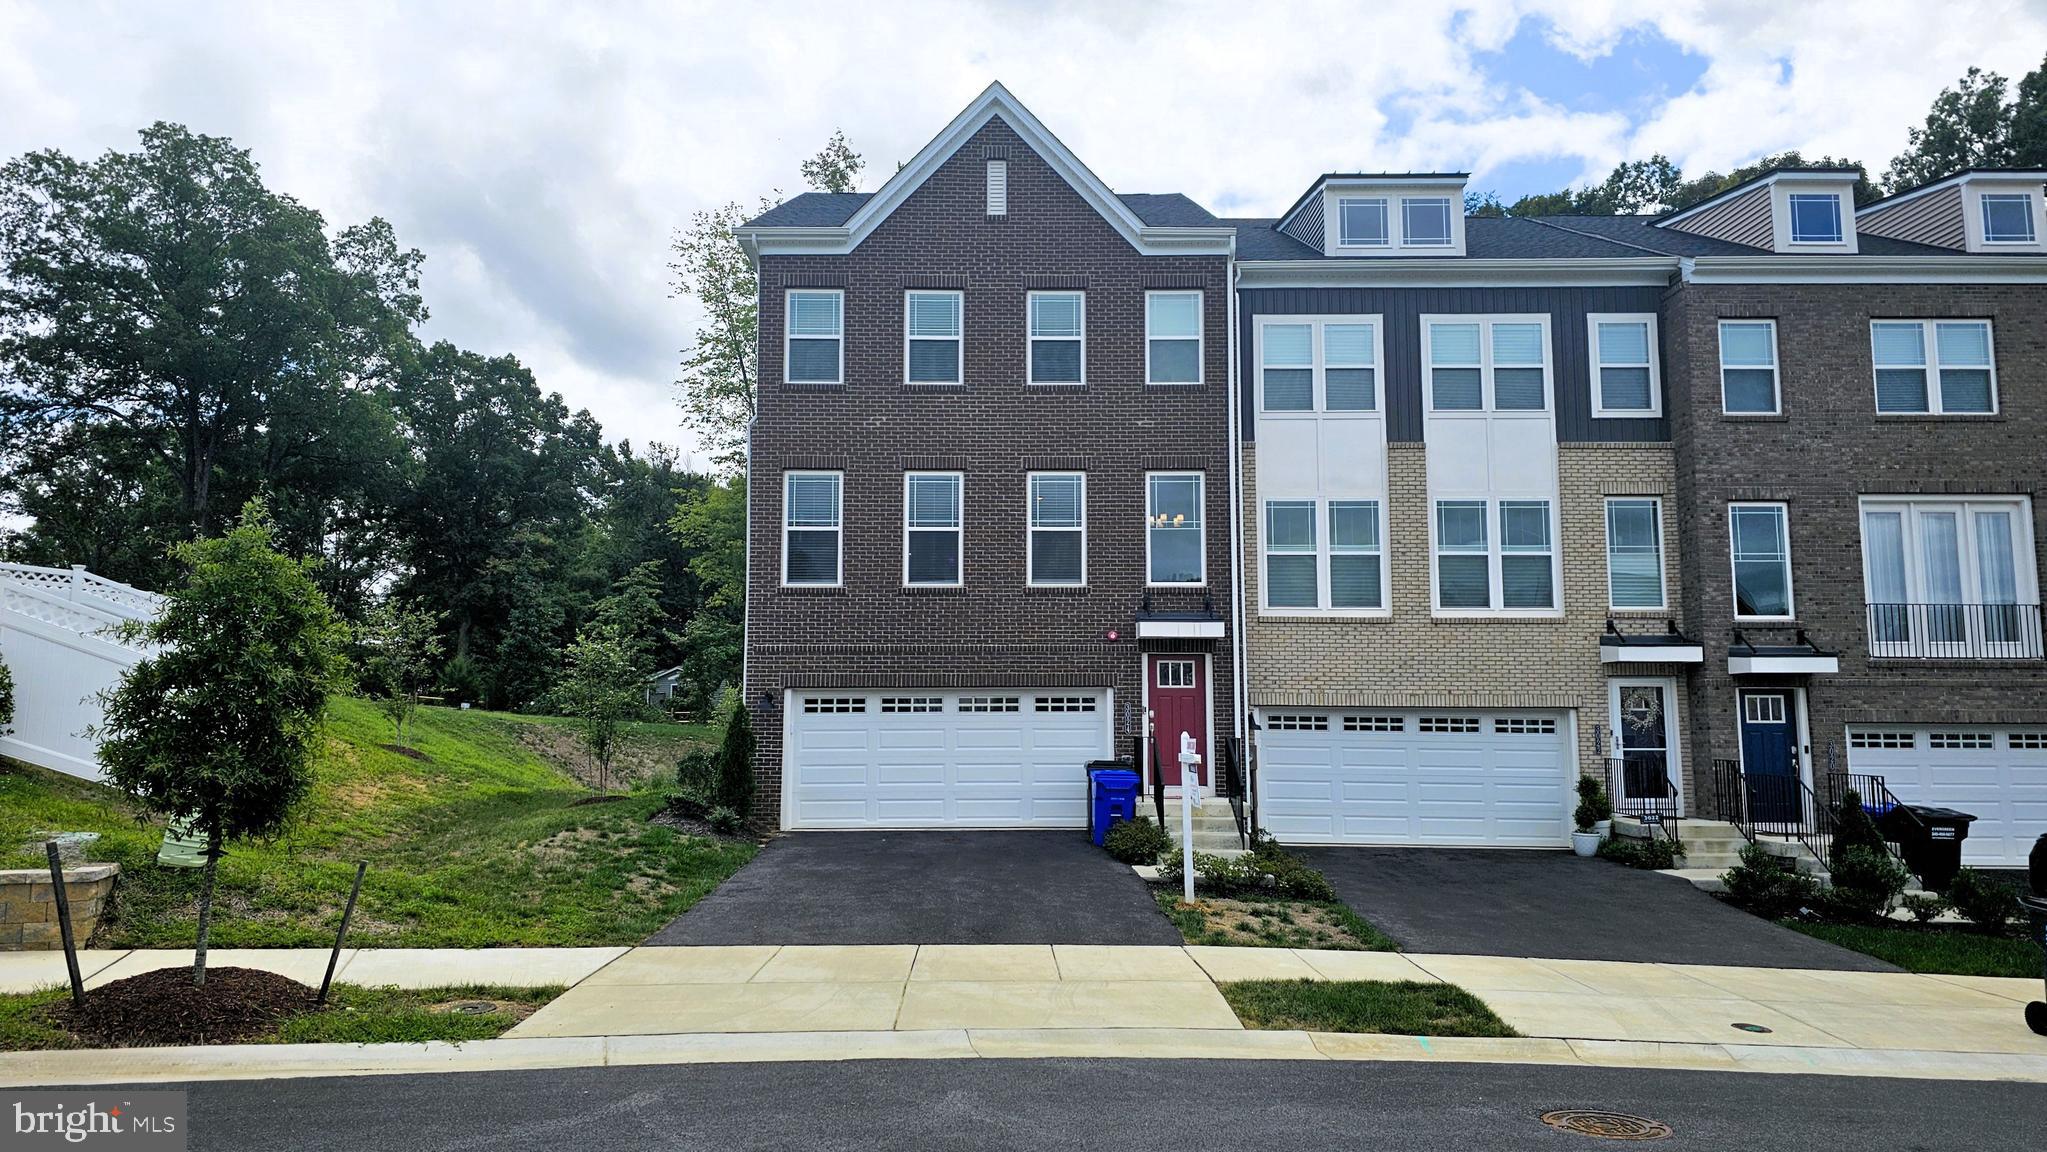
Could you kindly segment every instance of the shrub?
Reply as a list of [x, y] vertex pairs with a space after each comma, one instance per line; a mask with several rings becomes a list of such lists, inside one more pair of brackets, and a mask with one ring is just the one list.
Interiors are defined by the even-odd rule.
[[716, 758], [717, 778], [716, 797], [719, 805], [732, 810], [743, 819], [750, 808], [754, 784], [752, 765], [754, 742], [750, 727], [749, 708], [742, 706], [734, 709]]
[[711, 794], [717, 787], [718, 765], [717, 754], [713, 749], [697, 748], [686, 753], [678, 759], [675, 772], [677, 789], [689, 791], [701, 796]]
[[1958, 914], [1985, 932], [2002, 933], [2013, 919], [2017, 919], [2023, 911], [2015, 887], [1974, 869], [1962, 867], [1944, 895]]
[[718, 806], [711, 808], [705, 819], [713, 832], [721, 836], [737, 836], [744, 828], [744, 819], [739, 813], [729, 807]]
[[1860, 848], [1887, 854], [1884, 838], [1863, 806], [1861, 796], [1856, 790], [1848, 789], [1843, 794], [1836, 816], [1836, 826], [1828, 860], [1830, 871], [1849, 851]]
[[1612, 805], [1601, 781], [1589, 776], [1581, 776], [1576, 783], [1579, 802], [1574, 813], [1574, 821], [1579, 832], [1590, 832], [1598, 822], [1611, 819]]
[[1740, 849], [1741, 864], [1723, 874], [1722, 878], [1728, 898], [1765, 918], [1776, 919], [1794, 914], [1815, 903], [1817, 884], [1760, 845], [1751, 843]]
[[1612, 836], [1601, 842], [1598, 851], [1599, 856], [1633, 868], [1648, 870], [1670, 869], [1676, 866], [1677, 851], [1673, 842], [1663, 838], [1642, 839], [1633, 837]]
[[459, 654], [446, 662], [441, 675], [441, 691], [445, 703], [452, 705], [478, 702], [482, 697], [483, 679], [481, 669], [471, 657]]
[[1173, 847], [1170, 835], [1148, 818], [1140, 817], [1134, 820], [1119, 821], [1110, 828], [1104, 839], [1105, 850], [1115, 859], [1125, 864], [1142, 865], [1155, 863]]
[[1821, 901], [1821, 910], [1832, 918], [1850, 922], [1870, 922], [1884, 918], [1911, 881], [1908, 871], [1883, 848], [1858, 844], [1831, 853], [1830, 884]]
[[687, 789], [679, 789], [668, 796], [665, 803], [665, 809], [675, 816], [695, 820], [704, 820], [708, 818], [714, 806], [702, 793]]
[[1899, 904], [1908, 912], [1917, 923], [1926, 924], [1931, 922], [1951, 907], [1947, 901], [1937, 894], [1927, 893], [1909, 893], [1900, 899]]
[[4, 660], [0, 660], [0, 733], [6, 732], [13, 721], [15, 708], [13, 676]]
[[1254, 841], [1253, 851], [1233, 859], [1197, 851], [1194, 856], [1198, 885], [1213, 894], [1222, 895], [1245, 891], [1274, 892], [1287, 898], [1318, 902], [1333, 902], [1338, 898], [1334, 888], [1320, 872], [1286, 851], [1262, 832]]

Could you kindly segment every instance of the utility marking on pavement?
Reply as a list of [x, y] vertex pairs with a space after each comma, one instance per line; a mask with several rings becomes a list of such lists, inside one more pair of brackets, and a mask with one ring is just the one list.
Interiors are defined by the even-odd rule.
[[1657, 1140], [1670, 1137], [1674, 1132], [1669, 1125], [1657, 1120], [1612, 1111], [1568, 1109], [1546, 1112], [1540, 1116], [1541, 1121], [1552, 1128], [1596, 1138], [1622, 1140]]
[[1758, 1024], [1741, 1022], [1737, 1022], [1730, 1025], [1735, 1029], [1750, 1033], [1765, 1034], [1771, 1033], [1774, 1029]]

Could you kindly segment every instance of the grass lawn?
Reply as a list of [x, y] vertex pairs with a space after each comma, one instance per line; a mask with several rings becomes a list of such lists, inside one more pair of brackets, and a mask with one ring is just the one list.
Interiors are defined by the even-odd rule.
[[1399, 946], [1340, 902], [1320, 902], [1251, 894], [1229, 898], [1200, 896], [1192, 906], [1182, 903], [1178, 888], [1157, 887], [1153, 890], [1160, 907], [1180, 931], [1186, 944], [1204, 945], [1375, 951], [1395, 951]]
[[1359, 981], [1265, 980], [1223, 983], [1220, 990], [1245, 1027], [1253, 1029], [1392, 1034], [1441, 1037], [1512, 1037], [1519, 1035], [1498, 1018], [1482, 1001], [1459, 987], [1444, 983]]
[[[212, 943], [215, 947], [328, 946], [358, 858], [370, 864], [350, 933], [350, 945], [429, 947], [612, 945], [636, 943], [700, 899], [754, 855], [751, 843], [690, 837], [646, 820], [663, 805], [659, 787], [601, 795], [575, 778], [583, 765], [561, 740], [567, 731], [549, 720], [442, 708], [421, 708], [409, 736], [421, 759], [388, 750], [391, 725], [366, 701], [335, 700], [311, 798], [288, 830], [269, 841], [232, 845], [221, 863]], [[0, 867], [42, 867], [42, 832], [99, 831], [89, 857], [123, 865], [113, 913], [90, 942], [96, 947], [189, 947], [193, 942], [199, 873], [155, 866], [162, 828], [109, 788], [11, 763], [0, 763]], [[641, 759], [667, 762], [714, 739], [706, 726], [647, 724], [631, 733]]]
[[1884, 925], [1853, 925], [1814, 923], [1788, 919], [1779, 922], [1798, 932], [1893, 963], [1915, 973], [2010, 977], [2039, 979], [2042, 975], [2042, 956], [2039, 946], [2021, 937], [1990, 936], [1963, 929], [1902, 924]]
[[[561, 987], [515, 988], [472, 986], [407, 991], [365, 988], [344, 984], [333, 987], [328, 1007], [285, 1020], [275, 1033], [237, 1043], [354, 1043], [482, 1040], [497, 1037], [564, 991]], [[51, 1022], [49, 1011], [67, 1001], [68, 991], [58, 988], [24, 994], [0, 994], [0, 1051], [64, 1049], [81, 1046], [75, 1035]], [[431, 1010], [434, 1006], [470, 1000], [495, 1001], [500, 1010], [473, 1015]]]

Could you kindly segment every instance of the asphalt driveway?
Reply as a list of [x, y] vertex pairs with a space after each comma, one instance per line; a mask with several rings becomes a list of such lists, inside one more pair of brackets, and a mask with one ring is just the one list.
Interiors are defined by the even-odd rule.
[[1179, 945], [1182, 938], [1129, 867], [1114, 861], [1077, 831], [812, 832], [781, 836], [713, 893], [645, 942], [652, 945], [885, 944], [917, 943], [986, 944], [1030, 943]]
[[1729, 906], [1681, 879], [1562, 852], [1432, 848], [1305, 847], [1293, 849], [1326, 874], [1346, 904], [1411, 952], [1640, 962], [1879, 971], [1898, 970], [1882, 961], [1799, 934]]

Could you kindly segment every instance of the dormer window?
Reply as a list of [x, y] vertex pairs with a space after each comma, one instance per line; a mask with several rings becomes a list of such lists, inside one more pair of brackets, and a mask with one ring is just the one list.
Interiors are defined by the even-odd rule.
[[1452, 242], [1451, 221], [1451, 200], [1446, 197], [1424, 197], [1402, 199], [1403, 242], [1410, 246], [1450, 246]]
[[1375, 247], [1386, 246], [1389, 242], [1388, 204], [1386, 198], [1340, 198], [1339, 203], [1339, 244], [1348, 247], [1370, 246]]
[[1790, 223], [1790, 238], [1793, 243], [1839, 243], [1843, 241], [1841, 202], [1838, 194], [1826, 193], [1793, 193], [1788, 196]]
[[1984, 243], [2036, 244], [2032, 197], [2029, 193], [1985, 193], [1980, 197]]

